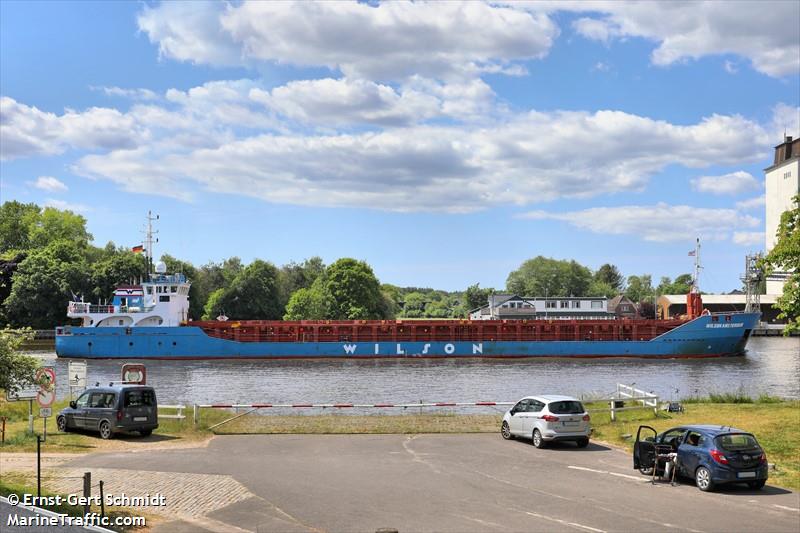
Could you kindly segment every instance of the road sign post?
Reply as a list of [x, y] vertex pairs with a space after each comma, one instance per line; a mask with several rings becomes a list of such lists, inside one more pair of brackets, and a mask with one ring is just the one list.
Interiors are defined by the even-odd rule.
[[70, 399], [72, 399], [74, 389], [86, 389], [87, 370], [87, 366], [86, 362], [80, 361], [70, 361], [68, 364], [68, 380], [70, 391]]

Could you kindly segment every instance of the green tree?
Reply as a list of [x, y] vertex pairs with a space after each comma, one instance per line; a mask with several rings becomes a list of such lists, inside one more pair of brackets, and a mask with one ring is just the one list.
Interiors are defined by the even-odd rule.
[[316, 279], [322, 275], [325, 271], [325, 265], [323, 261], [320, 257], [316, 256], [305, 260], [301, 263], [290, 262], [282, 267], [280, 271], [281, 287], [281, 292], [283, 300], [288, 302], [289, 299], [294, 292], [302, 288], [310, 288]]
[[[192, 280], [193, 293], [190, 291], [190, 317], [200, 316], [204, 319], [214, 319], [219, 313], [209, 315], [208, 313], [214, 306], [208, 307], [212, 294], [220, 289], [228, 287], [243, 269], [241, 261], [238, 257], [233, 257], [220, 263], [209, 262], [197, 269]], [[202, 314], [199, 309], [203, 309]]]
[[188, 315], [190, 319], [200, 319], [204, 313], [205, 299], [201, 293], [202, 285], [195, 282], [198, 276], [198, 270], [189, 262], [180, 260], [164, 253], [161, 257], [161, 261], [165, 263], [167, 274], [179, 273], [184, 275], [191, 283], [188, 295], [189, 297], [189, 308]]
[[50, 207], [46, 207], [38, 219], [30, 229], [30, 244], [32, 248], [41, 248], [52, 242], [60, 240], [70, 241], [81, 247], [85, 247], [92, 239], [92, 235], [87, 232], [85, 218], [68, 210], [63, 211]]
[[654, 290], [652, 286], [652, 275], [647, 275], [635, 276], [628, 276], [627, 285], [625, 291], [625, 295], [632, 301], [636, 303], [653, 300], [654, 295]]
[[532, 259], [527, 260], [516, 270], [510, 273], [506, 283], [508, 291], [522, 296], [540, 297], [545, 296], [586, 296], [593, 277], [590, 269], [574, 261], [560, 260], [539, 256]]
[[777, 240], [775, 245], [762, 262], [768, 275], [776, 271], [789, 272], [789, 276], [784, 285], [782, 296], [777, 300], [775, 305], [781, 312], [778, 317], [787, 319], [787, 325], [784, 331], [784, 336], [796, 331], [800, 331], [800, 195], [796, 195], [793, 199], [794, 207], [782, 213], [781, 220], [776, 235]]
[[221, 289], [212, 293], [204, 313], [206, 317], [211, 318], [224, 314], [233, 319], [252, 319], [273, 320], [280, 319], [284, 313], [284, 307], [280, 301], [278, 269], [270, 263], [259, 260], [255, 260], [238, 274], [231, 283], [229, 287]]
[[89, 270], [81, 251], [75, 243], [70, 241], [55, 241], [42, 249], [34, 251], [20, 263], [13, 277], [14, 282], [9, 296], [4, 303], [5, 314], [11, 324], [19, 327], [28, 326], [38, 329], [48, 329], [64, 323], [67, 303], [71, 300], [73, 294], [88, 294], [90, 290]]
[[495, 292], [494, 289], [488, 288], [481, 289], [478, 283], [469, 286], [464, 293], [463, 298], [463, 307], [469, 311], [483, 306], [488, 303], [488, 297]]
[[0, 253], [12, 252], [12, 255], [21, 251], [25, 251], [31, 249], [30, 238], [31, 230], [39, 219], [41, 210], [35, 203], [25, 204], [16, 201], [4, 202], [0, 208]]
[[425, 311], [429, 301], [428, 296], [420, 292], [415, 291], [405, 295], [402, 316], [408, 318], [422, 318], [426, 316]]
[[332, 297], [326, 288], [324, 282], [319, 278], [320, 281], [315, 282], [311, 287], [299, 289], [293, 293], [286, 307], [285, 320], [318, 320], [330, 318], [332, 314], [331, 309], [331, 305]]
[[615, 291], [620, 292], [625, 284], [625, 278], [619, 271], [615, 265], [606, 263], [602, 265], [594, 275], [594, 280], [599, 283], [609, 286]]
[[677, 295], [686, 294], [691, 290], [692, 280], [692, 274], [681, 274], [673, 281], [668, 277], [662, 277], [656, 291], [658, 295], [666, 294]]
[[380, 289], [380, 285], [371, 268], [367, 263], [350, 258], [342, 258], [330, 265], [325, 272], [325, 287], [332, 297], [331, 311], [333, 319], [377, 319], [389, 317], [389, 310]]
[[111, 297], [116, 287], [121, 284], [145, 278], [146, 272], [146, 265], [143, 257], [128, 251], [116, 251], [91, 265], [90, 271], [93, 301], [99, 301]]
[[585, 296], [596, 297], [601, 297], [612, 298], [619, 294], [619, 290], [608, 283], [597, 279], [593, 279]]
[[40, 364], [36, 358], [18, 353], [20, 347], [23, 342], [32, 338], [32, 332], [23, 330], [19, 331], [5, 329], [0, 331], [0, 390], [7, 392], [15, 392], [24, 387], [34, 383], [36, 370]]

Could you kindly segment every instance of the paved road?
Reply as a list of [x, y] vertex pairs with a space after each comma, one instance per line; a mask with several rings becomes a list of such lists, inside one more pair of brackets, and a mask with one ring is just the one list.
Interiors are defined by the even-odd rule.
[[[228, 475], [248, 489], [253, 496], [206, 515], [215, 530], [228, 525], [251, 531], [325, 532], [374, 531], [380, 528], [395, 528], [401, 532], [538, 531], [585, 531], [793, 532], [800, 530], [800, 494], [768, 486], [758, 492], [740, 486], [717, 493], [702, 493], [687, 481], [675, 487], [665, 483], [653, 485], [632, 469], [628, 453], [594, 444], [583, 450], [567, 444], [541, 450], [521, 441], [504, 442], [498, 435], [474, 434], [466, 435], [376, 435], [314, 436], [290, 435], [224, 436], [213, 439], [207, 448], [128, 454], [96, 454], [72, 461], [68, 466], [128, 469], [142, 468], [155, 471]], [[186, 523], [173, 522], [162, 529], [192, 530]]]

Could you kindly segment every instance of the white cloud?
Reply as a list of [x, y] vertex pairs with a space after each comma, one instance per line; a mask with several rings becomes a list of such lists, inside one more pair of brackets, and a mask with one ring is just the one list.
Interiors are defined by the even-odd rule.
[[[491, 126], [417, 126], [367, 133], [305, 136], [298, 134], [264, 134], [228, 141], [203, 149], [172, 150], [157, 142], [150, 149], [128, 150], [83, 157], [75, 167], [83, 175], [112, 179], [132, 191], [169, 195], [186, 194], [195, 182], [212, 191], [250, 195], [274, 202], [306, 205], [362, 207], [400, 211], [468, 212], [505, 204], [526, 204], [566, 197], [588, 197], [616, 192], [642, 190], [651, 176], [672, 163], [697, 168], [715, 164], [738, 164], [763, 158], [771, 143], [761, 126], [737, 116], [711, 116], [694, 125], [680, 126], [622, 112], [602, 111], [594, 113], [572, 112], [528, 113]], [[171, 187], [155, 187], [149, 172], [163, 175]]]
[[761, 196], [742, 201], [736, 202], [736, 208], [740, 210], [763, 209], [766, 204], [765, 199], [765, 195], [762, 194]]
[[126, 89], [114, 86], [90, 86], [90, 89], [97, 91], [101, 91], [108, 96], [120, 97], [133, 100], [154, 100], [158, 99], [158, 94], [151, 90], [143, 88]]
[[784, 134], [795, 137], [800, 137], [800, 106], [794, 106], [783, 103], [780, 103], [773, 107], [773, 112], [771, 128], [771, 136], [775, 139], [783, 140]]
[[83, 149], [102, 149], [109, 150], [132, 147], [142, 140], [143, 132], [137, 128], [134, 120], [114, 109], [93, 107], [81, 112], [66, 110], [64, 114], [59, 116], [18, 102], [12, 98], [3, 96], [0, 100], [0, 131], [3, 141], [0, 145], [0, 157], [4, 160], [33, 155], [51, 155], [61, 153], [69, 147]]
[[738, 171], [719, 176], [703, 176], [692, 179], [691, 183], [694, 190], [701, 192], [719, 195], [735, 195], [750, 191], [759, 189], [761, 185], [760, 181], [747, 172], [743, 171]]
[[67, 210], [71, 211], [75, 213], [84, 213], [91, 212], [92, 208], [83, 204], [72, 203], [57, 199], [47, 199], [44, 204], [45, 207], [52, 207], [61, 210]]
[[762, 232], [734, 232], [732, 241], [736, 244], [746, 246], [763, 245], [765, 242], [765, 232], [761, 231]]
[[592, 67], [591, 71], [602, 72], [607, 72], [610, 70], [610, 66], [606, 63], [602, 62], [598, 62]]
[[38, 189], [50, 192], [57, 193], [67, 192], [68, 188], [65, 184], [56, 178], [51, 176], [40, 176], [32, 185]]
[[415, 77], [398, 90], [390, 86], [364, 80], [338, 79], [326, 79], [294, 81], [268, 91], [256, 88], [250, 90], [250, 98], [287, 117], [294, 120], [327, 128], [359, 124], [369, 124], [387, 127], [409, 126], [436, 117], [449, 117], [468, 120], [489, 116], [493, 110], [494, 94], [490, 87], [479, 78], [461, 83], [442, 84], [436, 81]]
[[243, 2], [239, 4], [166, 2], [154, 7], [145, 7], [138, 18], [139, 27], [159, 49], [162, 57], [215, 65], [252, 65], [259, 62], [328, 67], [338, 69], [348, 77], [376, 80], [399, 80], [414, 75], [440, 79], [486, 72], [520, 73], [520, 67], [513, 61], [540, 58], [547, 54], [559, 30], [546, 14], [475, 2], [390, 2], [378, 4], [330, 2]]
[[649, 206], [598, 207], [578, 211], [558, 213], [542, 211], [532, 211], [520, 217], [537, 220], [548, 219], [565, 221], [575, 227], [600, 234], [621, 235], [633, 235], [648, 241], [660, 242], [677, 241], [690, 241], [699, 236], [705, 240], [724, 240], [729, 238], [732, 230], [757, 226], [761, 222], [753, 217], [739, 214], [732, 209], [712, 209], [681, 205], [660, 204]]
[[[545, 9], [601, 13], [602, 15], [578, 19], [573, 26], [577, 32], [587, 38], [606, 43], [615, 38], [640, 37], [659, 43], [651, 57], [653, 64], [664, 66], [689, 59], [696, 59], [709, 55], [735, 54], [748, 59], [756, 70], [773, 77], [780, 77], [800, 72], [800, 22], [800, 2], [778, 1], [744, 2], [695, 1], [691, 2], [622, 2], [612, 1], [585, 3], [581, 2], [549, 4]], [[534, 3], [531, 9], [542, 9], [546, 7]]]
[[738, 68], [735, 62], [729, 61], [731, 60], [726, 60], [724, 63], [724, 70], [730, 74], [734, 74], [738, 73]]

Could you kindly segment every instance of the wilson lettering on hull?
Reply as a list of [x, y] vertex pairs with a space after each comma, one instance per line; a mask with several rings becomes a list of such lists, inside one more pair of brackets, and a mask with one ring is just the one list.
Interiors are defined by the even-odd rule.
[[667, 358], [732, 356], [743, 354], [749, 336], [759, 319], [759, 313], [731, 313], [722, 316], [704, 315], [687, 322], [649, 340], [508, 340], [394, 341], [365, 342], [345, 339], [333, 342], [249, 342], [211, 336], [201, 328], [193, 326], [129, 327], [65, 327], [57, 329], [56, 350], [59, 357], [97, 358], [187, 359], [278, 358], [487, 358], [582, 357], [586, 358], [617, 357]]

